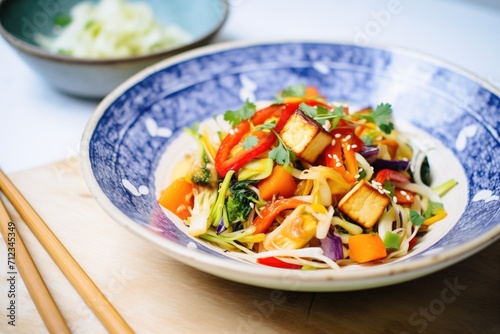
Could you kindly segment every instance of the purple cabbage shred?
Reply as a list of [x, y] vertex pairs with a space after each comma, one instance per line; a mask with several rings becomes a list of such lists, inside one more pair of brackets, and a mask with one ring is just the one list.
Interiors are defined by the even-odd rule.
[[335, 229], [331, 226], [325, 239], [319, 240], [320, 246], [324, 252], [324, 255], [335, 261], [339, 260], [344, 258], [344, 254], [342, 245], [342, 241], [340, 237], [334, 234]]
[[383, 169], [388, 169], [396, 171], [406, 171], [409, 169], [410, 165], [410, 161], [404, 160], [391, 160], [377, 159], [372, 163], [371, 164], [375, 173]]

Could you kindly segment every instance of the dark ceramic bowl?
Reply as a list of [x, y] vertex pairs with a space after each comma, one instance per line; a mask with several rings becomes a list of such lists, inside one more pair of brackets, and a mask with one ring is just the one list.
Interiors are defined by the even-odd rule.
[[50, 36], [53, 32], [56, 17], [68, 13], [73, 6], [82, 1], [76, 0], [46, 0], [42, 1], [20, 0], [0, 0], [0, 33], [30, 67], [51, 85], [63, 92], [82, 97], [99, 98], [104, 96], [133, 74], [150, 65], [175, 54], [206, 44], [220, 29], [224, 23], [228, 14], [228, 5], [227, 0], [139, 0], [150, 6], [155, 14], [155, 19], [162, 24], [176, 24], [193, 36], [192, 40], [186, 44], [159, 52], [146, 55], [112, 59], [91, 59], [77, 58], [49, 52], [41, 48], [35, 40], [35, 35], [40, 34]]

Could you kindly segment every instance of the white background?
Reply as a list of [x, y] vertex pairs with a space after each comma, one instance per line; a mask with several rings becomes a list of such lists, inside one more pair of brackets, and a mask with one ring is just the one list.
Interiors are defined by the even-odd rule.
[[[488, 0], [479, 1], [439, 0], [414, 1], [408, 0], [358, 1], [307, 0], [229, 0], [231, 11], [226, 24], [213, 42], [237, 40], [321, 39], [373, 45], [405, 47], [443, 59], [452, 64], [457, 65], [495, 86], [500, 88], [500, 1]], [[4, 40], [0, 38], [0, 167], [7, 172], [18, 171], [72, 157], [78, 154], [80, 139], [85, 125], [98, 103], [66, 96], [52, 89], [24, 64], [13, 50]]]

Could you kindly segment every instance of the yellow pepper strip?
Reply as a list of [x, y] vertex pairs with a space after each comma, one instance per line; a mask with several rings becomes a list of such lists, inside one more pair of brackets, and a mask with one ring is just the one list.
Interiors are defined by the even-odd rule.
[[429, 226], [435, 223], [440, 220], [444, 219], [447, 215], [447, 212], [443, 209], [439, 209], [435, 215], [425, 220], [424, 219], [423, 225]]
[[327, 212], [327, 210], [323, 205], [319, 204], [311, 204], [311, 208], [316, 212], [322, 214], [326, 214]]
[[213, 162], [215, 158], [217, 150], [212, 144], [208, 138], [208, 134], [205, 130], [204, 132], [205, 133], [201, 136], [200, 141], [203, 145], [205, 149], [205, 150], [209, 156], [210, 161], [212, 161]]

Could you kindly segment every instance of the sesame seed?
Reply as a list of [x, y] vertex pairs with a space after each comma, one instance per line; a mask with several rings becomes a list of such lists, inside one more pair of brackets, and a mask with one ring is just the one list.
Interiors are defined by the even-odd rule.
[[336, 138], [340, 138], [341, 136], [340, 132], [339, 134], [338, 132], [337, 135], [336, 133], [334, 137]]
[[400, 192], [403, 196], [407, 195], [407, 192], [403, 190], [400, 190]]
[[333, 157], [335, 160], [339, 160], [339, 157], [335, 154], [333, 154]]
[[341, 163], [339, 162], [337, 162], [336, 165], [336, 167], [341, 167]]
[[356, 146], [358, 145], [354, 144], [350, 146], [354, 149], [358, 147]]
[[357, 173], [354, 177], [357, 179], [359, 179], [360, 175], [358, 174]]
[[331, 154], [326, 155], [329, 156], [327, 157], [331, 159], [332, 157], [332, 155]]
[[393, 200], [396, 204], [397, 202], [397, 197], [395, 196], [393, 196]]
[[331, 122], [328, 120], [326, 120], [324, 126], [323, 124], [323, 128], [327, 131], [329, 131], [331, 127]]
[[408, 201], [412, 200], [411, 199], [410, 195], [406, 195], [407, 202]]
[[351, 145], [347, 145], [346, 150], [349, 151], [350, 151], [351, 147]]
[[334, 139], [332, 139], [331, 144], [331, 146], [334, 146], [336, 142], [336, 140]]
[[346, 141], [351, 139], [351, 135], [347, 135], [345, 138]]
[[234, 135], [235, 133], [234, 129], [230, 129], [229, 132], [230, 135]]

